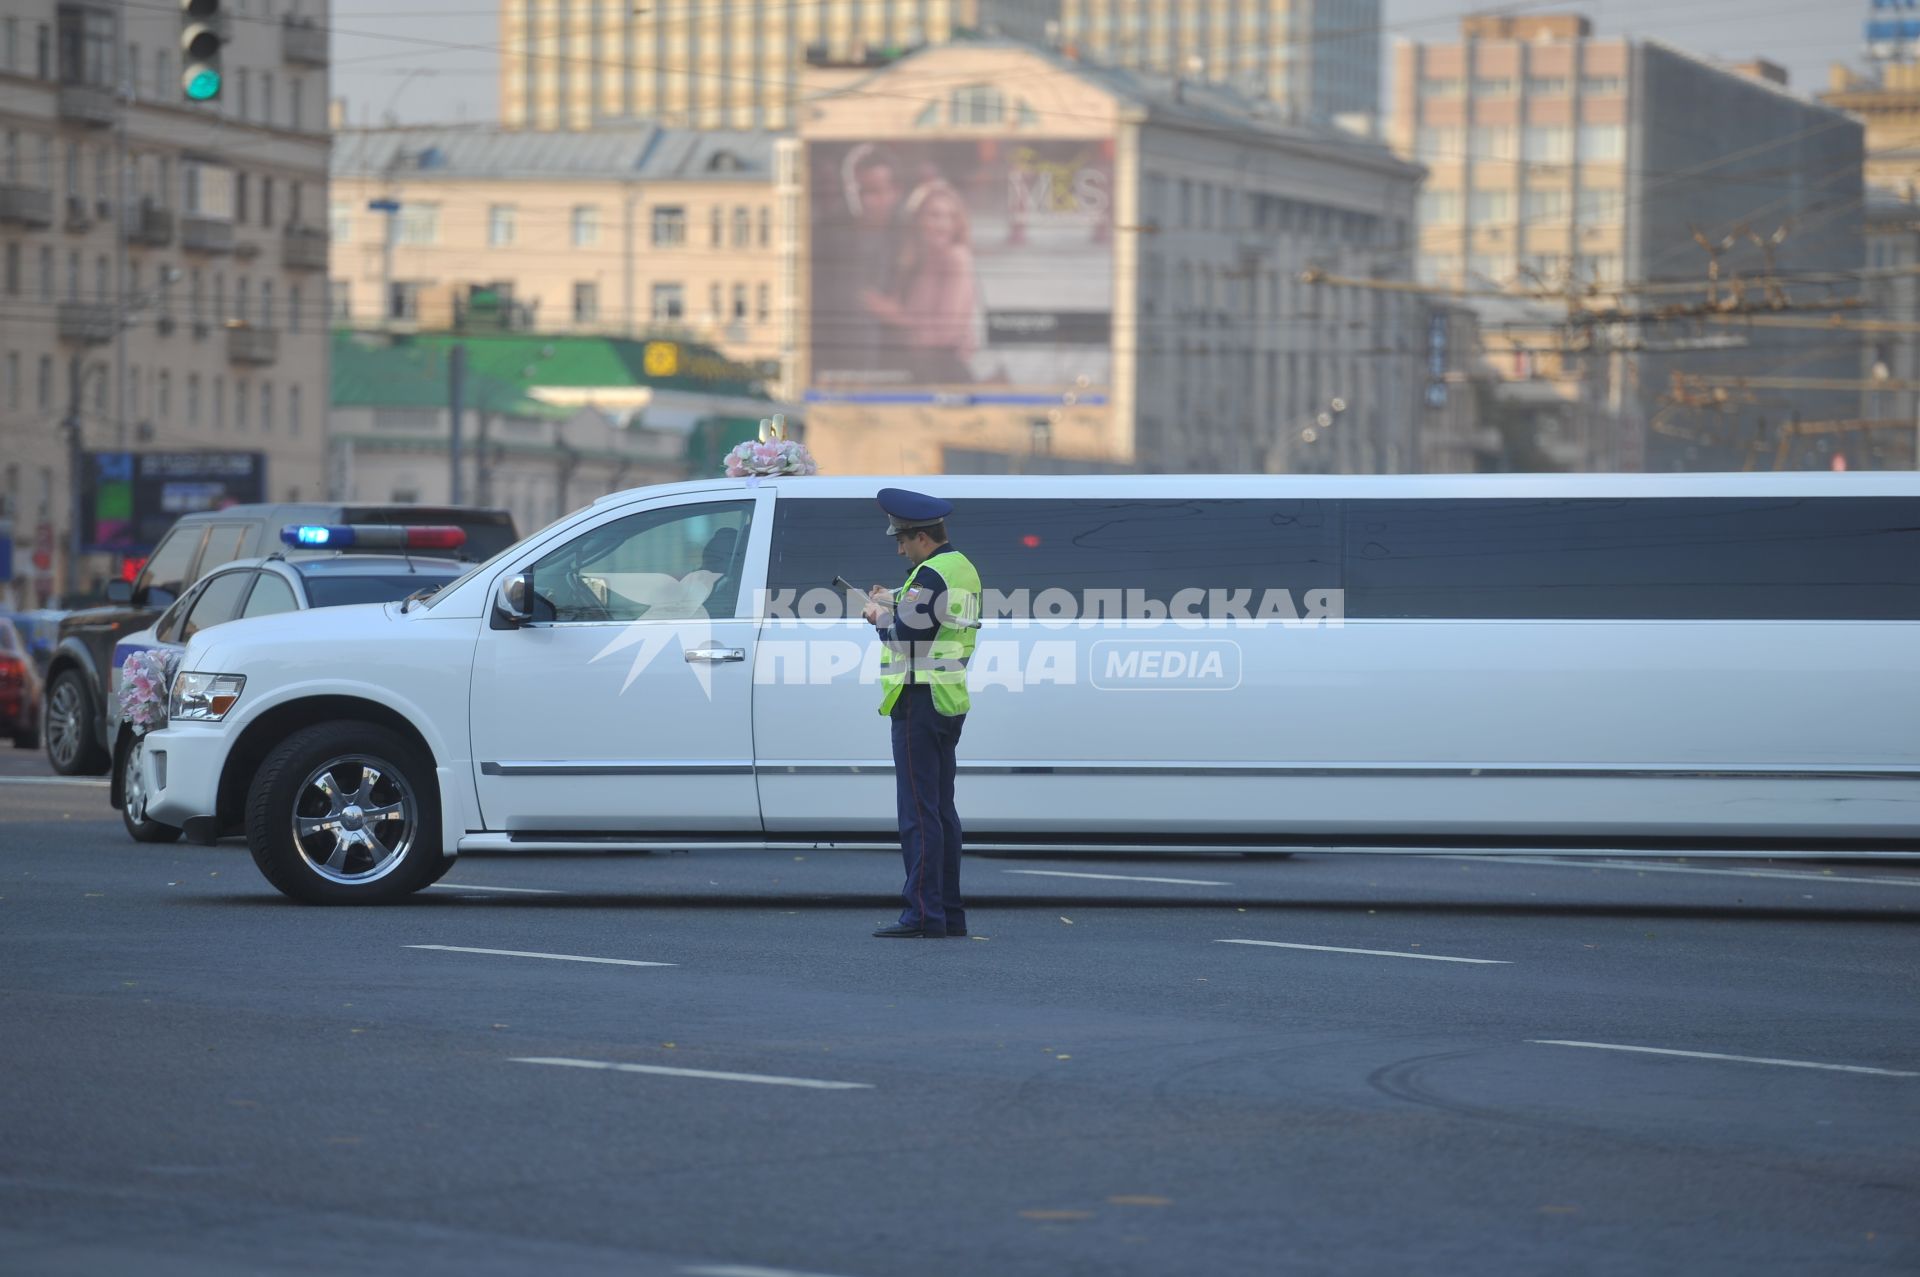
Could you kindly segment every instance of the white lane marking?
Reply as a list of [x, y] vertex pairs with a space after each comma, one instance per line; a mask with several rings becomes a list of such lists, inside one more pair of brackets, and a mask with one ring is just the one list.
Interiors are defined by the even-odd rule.
[[561, 954], [441, 945], [418, 944], [402, 946], [412, 949], [498, 956], [505, 956], [638, 967], [671, 967], [679, 964], [660, 962]]
[[1909, 878], [1893, 878], [1848, 876], [1785, 870], [1732, 869], [1646, 864], [1617, 860], [1578, 860], [1512, 856], [1492, 856], [1459, 854], [1432, 857], [1438, 859], [1580, 868], [1600, 868], [1625, 871], [1781, 879], [1818, 882], [1839, 882], [1920, 887], [1920, 876]]
[[1551, 1045], [1710, 1060], [1728, 1061], [1895, 1077], [1920, 1077], [1920, 1072], [1902, 1071], [1860, 1066], [1714, 1053], [1568, 1040], [1528, 1040], [1530, 1044]]
[[874, 1089], [872, 1084], [770, 1075], [765, 1075], [554, 1057], [512, 1057], [510, 1062], [636, 1073], [650, 1075], [725, 1081], [826, 1090]]
[[682, 1272], [692, 1277], [830, 1277], [832, 1275], [750, 1265], [710, 1265], [682, 1268]]
[[1215, 942], [1242, 945], [1401, 958], [1460, 963], [1491, 965], [1508, 965], [1510, 960], [1493, 960], [1414, 953], [1292, 943], [1247, 939], [1222, 939]]
[[1207, 886], [1232, 886], [1227, 882], [1179, 878], [1063, 871], [1053, 871], [1006, 869], [1003, 873], [1033, 876], [1046, 876], [1066, 878], [1123, 881], [1163, 884]]
[[64, 777], [0, 776], [0, 785], [8, 784], [21, 785], [57, 785], [95, 787], [108, 787], [111, 783], [110, 779], [82, 777]]
[[467, 892], [525, 894], [565, 894], [559, 891], [550, 889], [534, 889], [499, 886], [485, 886], [443, 882], [431, 885], [433, 889]]

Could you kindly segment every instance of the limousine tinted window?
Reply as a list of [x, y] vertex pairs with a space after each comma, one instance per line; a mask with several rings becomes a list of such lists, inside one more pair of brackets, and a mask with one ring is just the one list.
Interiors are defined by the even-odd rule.
[[1346, 503], [1346, 613], [1349, 618], [1648, 619], [1920, 619], [1920, 501], [1900, 498], [1637, 498], [1553, 500], [1354, 500]]
[[[949, 529], [954, 545], [975, 563], [987, 588], [1007, 594], [1063, 588], [1073, 592], [1138, 590], [1163, 605], [1182, 589], [1251, 592], [1250, 610], [1258, 607], [1263, 590], [1286, 589], [1304, 612], [1305, 592], [1339, 586], [1340, 517], [1337, 502], [1291, 500], [1073, 500], [975, 499], [958, 502]], [[907, 570], [884, 531], [885, 520], [872, 500], [784, 499], [777, 503], [770, 578], [771, 589], [803, 591], [829, 585], [837, 572], [862, 588], [875, 582], [898, 584]]]

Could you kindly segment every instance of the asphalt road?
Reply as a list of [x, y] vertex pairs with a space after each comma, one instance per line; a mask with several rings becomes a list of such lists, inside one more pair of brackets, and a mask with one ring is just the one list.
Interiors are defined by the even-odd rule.
[[1920, 1254], [1920, 866], [1783, 862], [1527, 863], [1395, 857], [970, 859], [970, 939], [901, 942], [868, 937], [892, 913], [899, 863], [875, 854], [467, 857], [442, 884], [401, 907], [329, 911], [286, 904], [261, 881], [241, 845], [140, 847], [125, 838], [99, 784], [35, 781], [31, 759], [0, 755], [0, 1273], [776, 1274], [1597, 1273], [1913, 1273]]

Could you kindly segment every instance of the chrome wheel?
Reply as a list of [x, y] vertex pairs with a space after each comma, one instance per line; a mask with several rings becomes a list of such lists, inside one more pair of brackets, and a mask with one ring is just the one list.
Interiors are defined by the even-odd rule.
[[123, 809], [128, 819], [136, 824], [145, 822], [147, 800], [142, 765], [144, 750], [144, 739], [136, 736], [128, 746], [123, 764], [122, 793]]
[[291, 822], [293, 843], [306, 864], [323, 878], [336, 883], [358, 885], [378, 880], [402, 864], [419, 831], [420, 811], [415, 794], [398, 767], [372, 755], [351, 755], [330, 760], [312, 771], [296, 791]]
[[65, 771], [75, 767], [86, 741], [85, 698], [76, 682], [70, 675], [59, 679], [48, 698], [46, 710], [46, 745], [49, 756], [57, 768]]

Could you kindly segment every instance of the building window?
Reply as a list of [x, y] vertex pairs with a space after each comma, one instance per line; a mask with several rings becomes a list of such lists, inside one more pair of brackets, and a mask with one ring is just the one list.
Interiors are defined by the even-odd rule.
[[1564, 163], [1572, 159], [1573, 137], [1571, 127], [1563, 125], [1529, 125], [1525, 131], [1525, 151], [1527, 160], [1538, 162]]
[[289, 81], [289, 128], [295, 131], [303, 130], [303, 89], [301, 80], [296, 77]]
[[1003, 122], [1005, 115], [1005, 100], [1001, 90], [991, 85], [977, 84], [958, 87], [951, 92], [949, 115], [953, 125], [995, 125]]
[[756, 322], [765, 324], [770, 319], [770, 286], [764, 283], [757, 285], [756, 296]]
[[1516, 83], [1510, 78], [1476, 78], [1472, 82], [1473, 93], [1476, 98], [1508, 97], [1513, 95]]
[[1472, 191], [1470, 202], [1470, 218], [1475, 223], [1511, 221], [1512, 216], [1512, 194], [1507, 189], [1477, 190]]
[[299, 285], [290, 285], [288, 301], [287, 328], [290, 332], [300, 332], [302, 295]]
[[1624, 88], [1623, 78], [1616, 76], [1586, 76], [1581, 78], [1581, 93], [1585, 97], [1620, 95]]
[[418, 319], [420, 295], [422, 287], [418, 282], [393, 282], [390, 287], [388, 298], [387, 317], [393, 320], [413, 321]]
[[397, 239], [402, 245], [431, 245], [437, 242], [438, 228], [438, 205], [432, 204], [404, 203], [397, 215], [399, 219]]
[[10, 296], [18, 296], [21, 291], [21, 245], [16, 242], [9, 242], [5, 249], [4, 286], [6, 294]]
[[1578, 216], [1581, 223], [1590, 225], [1613, 224], [1620, 221], [1623, 208], [1622, 193], [1617, 190], [1592, 189], [1580, 191], [1578, 199]]
[[186, 407], [188, 424], [196, 428], [200, 425], [201, 413], [201, 381], [199, 373], [188, 374], [186, 385]]
[[352, 317], [350, 281], [341, 279], [330, 279], [329, 284], [329, 317], [336, 323], [349, 323]]
[[271, 127], [273, 121], [274, 93], [274, 76], [269, 72], [262, 72], [262, 79], [261, 103], [262, 109], [262, 122]]
[[751, 241], [751, 211], [744, 207], [738, 207], [733, 210], [732, 221], [732, 246], [738, 248], [750, 247]]
[[651, 242], [656, 247], [685, 245], [686, 240], [686, 213], [683, 206], [655, 206], [652, 211], [651, 222]]
[[1423, 81], [1421, 87], [1422, 97], [1432, 100], [1461, 98], [1464, 84], [1459, 78], [1431, 78]]
[[163, 370], [158, 374], [156, 390], [156, 415], [162, 422], [171, 421], [171, 372]]
[[54, 298], [54, 276], [53, 251], [50, 246], [41, 246], [39, 254], [40, 301], [51, 302]]
[[599, 219], [597, 206], [577, 206], [572, 209], [571, 222], [571, 230], [572, 242], [575, 247], [588, 247], [596, 245], [599, 241]]
[[1420, 219], [1423, 224], [1441, 224], [1458, 222], [1461, 218], [1461, 194], [1458, 190], [1444, 189], [1429, 189], [1422, 192], [1420, 203]]
[[341, 245], [350, 242], [352, 229], [352, 206], [344, 201], [331, 201], [329, 208], [329, 230], [331, 241], [334, 245]]
[[212, 378], [211, 424], [214, 431], [221, 432], [225, 431], [225, 382], [223, 377], [217, 375]]
[[513, 245], [515, 237], [515, 211], [512, 206], [494, 205], [489, 208], [488, 233], [488, 242], [490, 247], [503, 247]]
[[249, 311], [249, 279], [243, 275], [236, 280], [234, 317], [244, 326], [248, 321]]
[[651, 299], [651, 313], [653, 321], [667, 323], [677, 323], [683, 320], [685, 315], [684, 289], [680, 283], [656, 283], [652, 286]]
[[273, 431], [273, 414], [274, 402], [273, 387], [271, 381], [262, 381], [260, 388], [260, 400], [259, 423], [262, 433], [269, 433]]
[[1468, 146], [1471, 158], [1477, 161], [1488, 160], [1511, 160], [1517, 157], [1518, 149], [1518, 131], [1511, 126], [1474, 126], [1470, 132]]
[[1459, 126], [1429, 126], [1420, 126], [1417, 131], [1415, 149], [1419, 158], [1438, 160], [1456, 160], [1460, 158], [1463, 144], [1463, 129]]
[[272, 327], [275, 321], [274, 306], [274, 286], [272, 280], [262, 280], [260, 287], [259, 323], [264, 327]]
[[1621, 278], [1621, 261], [1618, 255], [1607, 254], [1580, 258], [1580, 272], [1583, 277], [1602, 284], [1617, 283]]
[[770, 247], [771, 237], [771, 207], [764, 206], [759, 209], [758, 218], [758, 245], [762, 248]]
[[301, 388], [297, 385], [288, 387], [287, 417], [289, 435], [298, 436], [301, 431]]
[[1588, 124], [1580, 126], [1579, 135], [1580, 156], [1583, 161], [1614, 160], [1623, 158], [1625, 151], [1625, 131], [1623, 126], [1615, 124], [1595, 125]]
[[58, 11], [60, 79], [65, 84], [111, 88], [114, 84], [115, 49], [115, 19], [112, 10], [63, 6]]
[[592, 323], [598, 320], [598, 301], [597, 284], [593, 282], [576, 282], [573, 287], [573, 318], [575, 323]]
[[1564, 220], [1568, 210], [1568, 194], [1564, 189], [1529, 189], [1523, 197], [1523, 219], [1530, 223], [1548, 222]]
[[264, 229], [273, 227], [274, 183], [272, 177], [263, 177], [261, 184], [261, 219], [260, 224]]
[[744, 322], [748, 316], [748, 286], [744, 284], [735, 284], [732, 289], [732, 300], [731, 319], [737, 323]]
[[710, 285], [709, 294], [708, 322], [717, 324], [723, 319], [723, 286], [717, 282]]
[[21, 405], [21, 365], [19, 352], [9, 352], [6, 359], [7, 381], [6, 406], [11, 410], [18, 410]]
[[1527, 95], [1531, 97], [1552, 97], [1563, 96], [1568, 92], [1569, 82], [1565, 77], [1529, 77], [1526, 82]]
[[234, 383], [234, 424], [236, 432], [245, 433], [249, 430], [250, 398], [250, 388], [247, 382], [237, 378]]

